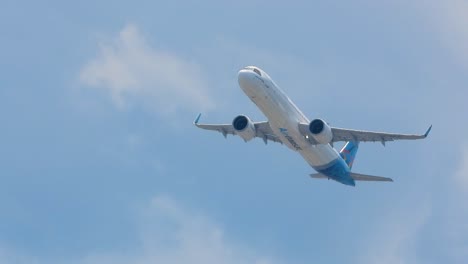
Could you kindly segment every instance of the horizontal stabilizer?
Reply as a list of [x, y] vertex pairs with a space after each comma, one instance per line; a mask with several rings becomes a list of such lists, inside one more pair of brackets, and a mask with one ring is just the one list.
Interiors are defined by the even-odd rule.
[[359, 181], [383, 181], [392, 182], [394, 181], [390, 178], [383, 177], [379, 176], [375, 176], [367, 175], [356, 173], [351, 172], [350, 175], [354, 180]]
[[[383, 177], [379, 176], [374, 176], [361, 174], [357, 173], [352, 173], [351, 171], [350, 176], [356, 181], [381, 181], [392, 182], [394, 181], [390, 178]], [[315, 174], [310, 174], [311, 179], [312, 178], [319, 179], [329, 179], [329, 177], [320, 173], [313, 173]]]

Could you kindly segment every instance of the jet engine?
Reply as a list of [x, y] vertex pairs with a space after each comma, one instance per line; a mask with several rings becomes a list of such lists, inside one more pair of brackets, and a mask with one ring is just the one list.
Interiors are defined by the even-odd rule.
[[313, 137], [318, 143], [323, 144], [327, 144], [331, 143], [333, 138], [333, 134], [330, 126], [325, 122], [321, 119], [315, 119], [310, 122], [309, 126], [309, 130]]
[[237, 134], [241, 137], [246, 141], [248, 141], [252, 139], [256, 136], [256, 131], [255, 126], [251, 120], [246, 116], [242, 115], [238, 115], [240, 116], [235, 117], [232, 123], [233, 127]]

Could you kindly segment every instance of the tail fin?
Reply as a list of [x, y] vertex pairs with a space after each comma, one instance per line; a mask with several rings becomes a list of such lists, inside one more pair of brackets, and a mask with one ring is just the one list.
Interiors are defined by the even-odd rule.
[[359, 142], [357, 141], [348, 141], [342, 149], [341, 148], [340, 155], [344, 160], [350, 169], [352, 168], [355, 157], [359, 146]]

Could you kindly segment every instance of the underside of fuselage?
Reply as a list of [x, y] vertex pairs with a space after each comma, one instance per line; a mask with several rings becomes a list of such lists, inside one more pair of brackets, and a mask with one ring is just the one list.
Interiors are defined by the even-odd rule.
[[313, 168], [318, 172], [326, 176], [330, 179], [334, 180], [343, 184], [351, 186], [355, 186], [355, 182], [353, 178], [351, 177], [349, 168], [345, 161], [340, 157], [327, 164], [323, 166], [314, 166]]
[[297, 152], [316, 170], [329, 178], [344, 184], [354, 186], [355, 182], [350, 176], [350, 171], [348, 166], [333, 147], [328, 144], [311, 145], [298, 128], [298, 123], [308, 123], [309, 121], [305, 116], [269, 77], [266, 73], [254, 67], [257, 71], [241, 72], [239, 76], [239, 84], [242, 89], [259, 108], [268, 119], [272, 131], [278, 136], [287, 147]]

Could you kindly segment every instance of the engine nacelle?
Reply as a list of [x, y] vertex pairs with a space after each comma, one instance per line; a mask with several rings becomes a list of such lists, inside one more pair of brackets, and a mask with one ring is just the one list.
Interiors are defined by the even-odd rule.
[[243, 115], [238, 115], [240, 116], [235, 117], [232, 123], [233, 127], [238, 135], [244, 139], [246, 141], [248, 141], [252, 139], [256, 136], [256, 131], [255, 127], [253, 123], [248, 117]]
[[309, 127], [309, 131], [317, 142], [321, 144], [327, 144], [331, 143], [333, 138], [333, 134], [331, 128], [327, 123], [320, 119], [315, 119], [310, 122]]

